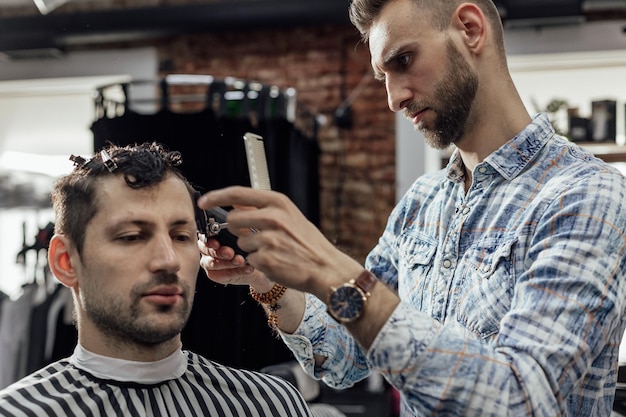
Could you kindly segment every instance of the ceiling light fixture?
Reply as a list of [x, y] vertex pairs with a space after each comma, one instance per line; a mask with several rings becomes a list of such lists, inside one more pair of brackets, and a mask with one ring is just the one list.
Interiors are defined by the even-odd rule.
[[33, 0], [35, 4], [39, 10], [42, 15], [46, 15], [70, 0]]

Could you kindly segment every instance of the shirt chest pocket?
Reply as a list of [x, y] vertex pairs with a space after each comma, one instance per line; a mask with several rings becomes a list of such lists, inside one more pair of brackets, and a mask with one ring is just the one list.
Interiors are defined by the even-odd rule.
[[398, 270], [400, 278], [398, 291], [399, 297], [412, 303], [418, 310], [425, 310], [429, 307], [427, 303], [429, 299], [427, 295], [432, 293], [432, 288], [433, 284], [432, 279], [427, 279], [433, 266], [433, 259], [435, 255], [437, 247], [437, 241], [423, 236], [407, 235], [403, 235], [396, 242], [399, 255], [399, 261]]
[[461, 264], [461, 278], [458, 284], [458, 293], [456, 311], [457, 321], [469, 330], [482, 338], [488, 338], [498, 333], [503, 316], [510, 310], [511, 302], [513, 296], [515, 279], [514, 256], [513, 250], [516, 240], [511, 240], [481, 244], [466, 251]]

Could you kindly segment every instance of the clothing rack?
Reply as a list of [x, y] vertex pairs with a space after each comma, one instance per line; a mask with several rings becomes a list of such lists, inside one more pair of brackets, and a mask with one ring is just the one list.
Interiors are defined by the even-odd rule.
[[[42, 286], [49, 290], [55, 288], [56, 280], [53, 279], [48, 267], [47, 254], [51, 238], [54, 234], [54, 224], [49, 222], [43, 227], [39, 227], [33, 241], [30, 245], [27, 241], [26, 231], [27, 225], [25, 221], [22, 224], [22, 246], [16, 256], [16, 264], [25, 266], [24, 267], [32, 270], [31, 278], [24, 284], [37, 284]], [[26, 256], [32, 252], [32, 257]]]
[[273, 85], [268, 85], [255, 81], [247, 81], [233, 77], [228, 77], [221, 79], [209, 75], [187, 74], [170, 74], [161, 79], [153, 79], [135, 80], [104, 85], [97, 88], [94, 102], [96, 118], [119, 116], [128, 110], [134, 110], [144, 114], [164, 110], [179, 112], [189, 112], [200, 111], [208, 108], [214, 111], [217, 116], [250, 119], [253, 125], [262, 120], [277, 118], [284, 118], [309, 136], [316, 137], [321, 118], [311, 112], [303, 105], [297, 101], [296, 90], [292, 88], [282, 89]]
[[0, 170], [0, 210], [7, 209], [43, 209], [51, 207], [50, 196], [49, 194], [55, 178], [47, 175], [15, 170], [7, 171]]
[[17, 254], [16, 258], [16, 262], [20, 264], [25, 264], [26, 252], [33, 251], [38, 254], [42, 250], [47, 250], [49, 246], [50, 241], [54, 233], [54, 225], [51, 221], [44, 227], [39, 229], [35, 237], [34, 243], [30, 244], [26, 244], [26, 226], [24, 222], [22, 226], [23, 234], [23, 239], [22, 248]]
[[20, 284], [20, 291], [8, 296], [0, 293], [0, 354], [2, 361], [0, 368], [0, 390], [10, 384], [53, 361], [70, 355], [77, 340], [77, 333], [73, 321], [73, 302], [69, 288], [63, 286], [52, 275], [49, 269], [46, 255], [54, 230], [54, 224], [50, 221], [43, 227], [38, 227], [33, 239], [27, 234], [27, 220], [22, 221], [22, 247], [17, 253], [15, 260], [16, 264], [24, 266], [27, 280]]

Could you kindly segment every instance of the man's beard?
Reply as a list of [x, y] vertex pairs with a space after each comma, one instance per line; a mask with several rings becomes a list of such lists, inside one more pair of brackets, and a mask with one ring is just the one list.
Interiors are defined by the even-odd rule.
[[426, 142], [435, 149], [446, 149], [462, 137], [465, 132], [466, 126], [478, 87], [478, 78], [464, 58], [452, 42], [448, 41], [447, 45], [448, 59], [446, 72], [444, 78], [435, 88], [435, 103], [419, 102], [412, 102], [403, 112], [408, 117], [425, 108], [434, 111], [436, 116], [434, 127], [427, 127], [423, 120], [416, 126], [424, 135]]
[[86, 313], [89, 318], [100, 331], [121, 343], [126, 343], [144, 345], [156, 345], [167, 341], [178, 335], [183, 329], [189, 317], [191, 309], [190, 302], [192, 291], [188, 288], [184, 289], [186, 295], [180, 306], [162, 305], [158, 311], [169, 316], [174, 315], [177, 319], [167, 326], [160, 322], [159, 317], [146, 318], [142, 316], [139, 307], [142, 293], [156, 285], [176, 283], [180, 285], [176, 276], [168, 274], [163, 274], [156, 277], [151, 283], [134, 286], [131, 292], [131, 302], [129, 306], [126, 299], [112, 296], [106, 297], [92, 292], [91, 296], [83, 294]]

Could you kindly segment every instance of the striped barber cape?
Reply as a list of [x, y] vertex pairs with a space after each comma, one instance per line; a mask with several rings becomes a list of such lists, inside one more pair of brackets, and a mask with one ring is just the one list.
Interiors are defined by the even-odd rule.
[[152, 384], [142, 384], [98, 378], [86, 371], [73, 366], [68, 358], [58, 361], [13, 384], [0, 392], [0, 417], [82, 416], [131, 417], [140, 416], [154, 417], [167, 416], [255, 417], [311, 417], [310, 412], [304, 400], [293, 386], [282, 379], [261, 373], [227, 367], [208, 360], [192, 352], [183, 351], [187, 361], [186, 371], [179, 377]]

